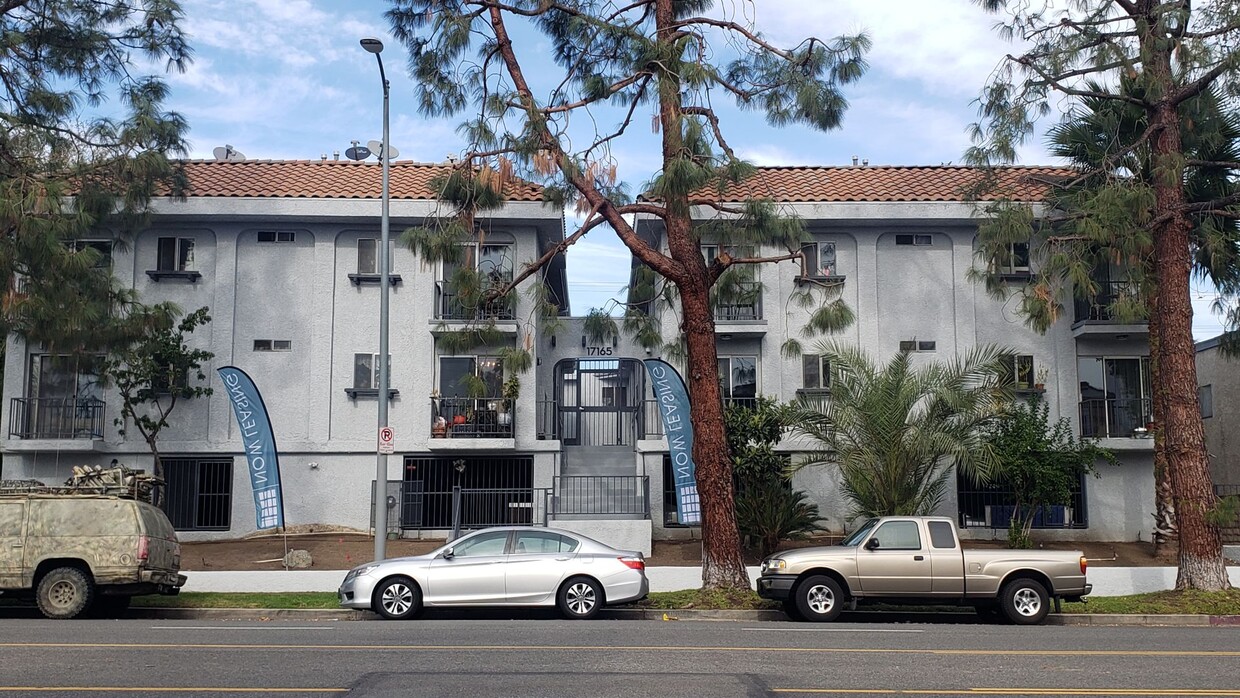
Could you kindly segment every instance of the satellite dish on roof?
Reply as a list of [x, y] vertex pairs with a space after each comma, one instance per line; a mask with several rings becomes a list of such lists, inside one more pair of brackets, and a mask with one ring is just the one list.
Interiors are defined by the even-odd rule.
[[232, 145], [227, 145], [214, 148], [213, 155], [216, 161], [239, 162], [243, 162], [246, 158], [244, 154], [234, 149]]
[[[382, 142], [378, 140], [370, 140], [367, 144], [370, 152], [376, 155], [381, 161], [384, 156]], [[393, 146], [389, 146], [387, 156], [388, 159], [394, 159], [399, 155], [399, 151]]]
[[372, 153], [370, 149], [364, 146], [354, 146], [346, 149], [345, 153], [346, 157], [352, 160], [359, 161], [364, 160], [369, 157]]

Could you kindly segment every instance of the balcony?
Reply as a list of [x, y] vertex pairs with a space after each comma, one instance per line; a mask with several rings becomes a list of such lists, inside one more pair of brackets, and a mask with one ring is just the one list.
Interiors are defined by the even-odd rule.
[[103, 438], [105, 402], [97, 398], [12, 398], [10, 409], [9, 438], [36, 440], [98, 440]]
[[714, 304], [714, 317], [717, 334], [744, 335], [764, 335], [766, 322], [763, 315], [762, 283], [753, 281], [735, 283], [737, 293], [726, 300], [717, 300]]
[[1146, 427], [1152, 420], [1152, 409], [1151, 400], [1147, 398], [1130, 398], [1124, 399], [1109, 398], [1105, 399], [1087, 399], [1080, 402], [1081, 437], [1105, 439], [1144, 437]]
[[442, 321], [459, 322], [470, 322], [485, 320], [511, 321], [515, 320], [515, 313], [508, 300], [501, 298], [475, 307], [466, 304], [461, 301], [460, 295], [452, 292], [441, 283], [436, 290], [436, 313], [435, 318]]
[[1144, 321], [1134, 322], [1122, 322], [1113, 317], [1110, 307], [1120, 297], [1132, 297], [1135, 292], [1129, 282], [1099, 282], [1099, 292], [1094, 299], [1074, 299], [1074, 321], [1072, 328], [1074, 337], [1091, 336], [1125, 339], [1127, 335], [1148, 333], [1148, 326]]
[[[513, 400], [504, 398], [431, 398], [430, 403], [430, 433], [433, 439], [513, 439], [513, 425], [516, 421], [516, 411], [513, 407]], [[432, 447], [441, 445], [448, 446], [436, 443]]]

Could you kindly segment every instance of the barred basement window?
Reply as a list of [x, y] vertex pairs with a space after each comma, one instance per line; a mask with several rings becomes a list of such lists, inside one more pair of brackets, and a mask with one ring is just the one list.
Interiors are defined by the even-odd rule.
[[176, 530], [230, 530], [233, 462], [231, 458], [164, 458], [162, 462], [167, 486], [166, 513]]

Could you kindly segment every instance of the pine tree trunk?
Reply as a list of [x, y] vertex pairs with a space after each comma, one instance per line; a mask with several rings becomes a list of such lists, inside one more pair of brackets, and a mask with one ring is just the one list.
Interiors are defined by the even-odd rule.
[[[1165, 383], [1160, 378], [1158, 363], [1160, 354], [1158, 341], [1159, 331], [1157, 308], [1157, 282], [1151, 279], [1147, 281], [1146, 306], [1147, 310], [1152, 392], [1152, 403], [1154, 450], [1155, 506], [1152, 534], [1155, 556], [1159, 555], [1167, 546], [1179, 542], [1175, 521], [1174, 493], [1172, 489], [1165, 449], [1165, 439], [1163, 433], [1165, 406], [1167, 399]], [[1154, 276], [1154, 270], [1150, 270], [1150, 277]]]
[[1149, 124], [1156, 129], [1152, 145], [1155, 202], [1154, 219], [1167, 221], [1153, 231], [1156, 276], [1159, 288], [1156, 315], [1158, 376], [1162, 386], [1166, 386], [1162, 429], [1180, 539], [1177, 589], [1218, 590], [1229, 588], [1219, 529], [1209, 521], [1206, 514], [1216, 506], [1199, 408], [1189, 283], [1191, 266], [1190, 232], [1191, 221], [1184, 212], [1182, 149], [1177, 108], [1169, 99], [1174, 84], [1168, 50], [1151, 33], [1146, 41], [1151, 43], [1145, 68], [1153, 85], [1161, 86], [1164, 98], [1153, 108]]
[[[698, 241], [692, 233], [692, 220], [687, 195], [668, 192], [666, 198], [667, 216], [664, 220], [669, 254], [682, 267], [678, 278], [673, 278], [679, 291], [687, 356], [686, 377], [694, 439], [693, 453], [698, 491], [702, 508], [703, 586], [707, 588], [750, 589], [749, 580], [741, 553], [740, 539], [735, 516], [731, 461], [725, 436], [722, 399], [718, 378], [716, 342], [713, 313], [709, 297], [711, 282]], [[664, 174], [672, 170], [671, 164], [685, 156], [680, 77], [673, 71], [662, 71], [658, 78], [659, 106]], [[671, 52], [677, 29], [673, 0], [655, 0], [656, 37], [663, 50]]]

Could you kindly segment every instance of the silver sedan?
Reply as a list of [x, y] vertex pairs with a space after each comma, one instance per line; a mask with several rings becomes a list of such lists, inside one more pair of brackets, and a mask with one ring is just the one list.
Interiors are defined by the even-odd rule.
[[369, 563], [350, 570], [339, 589], [340, 604], [348, 608], [372, 610], [389, 620], [415, 618], [424, 607], [469, 606], [556, 606], [567, 619], [591, 619], [604, 606], [636, 601], [647, 596], [649, 587], [645, 572], [645, 560], [640, 552], [617, 550], [579, 534], [535, 528], [506, 527], [486, 529], [471, 533], [428, 554]]

